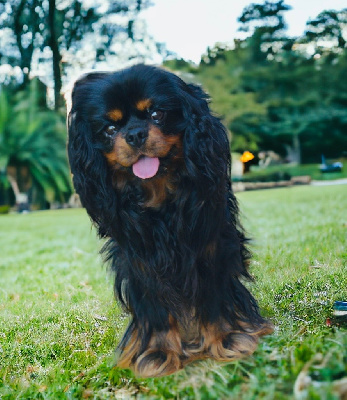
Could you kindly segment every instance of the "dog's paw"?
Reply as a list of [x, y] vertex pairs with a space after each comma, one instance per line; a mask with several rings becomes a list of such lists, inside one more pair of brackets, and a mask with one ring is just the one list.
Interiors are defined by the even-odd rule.
[[165, 352], [161, 350], [148, 350], [140, 355], [134, 363], [134, 371], [136, 375], [146, 378], [154, 377], [158, 377], [162, 376], [169, 375], [183, 368], [182, 363], [178, 354], [173, 352]]
[[223, 337], [224, 338], [214, 340], [209, 346], [207, 350], [207, 353], [209, 357], [219, 361], [225, 362], [232, 361], [243, 358], [252, 354], [256, 350], [258, 341], [256, 337], [251, 336], [246, 333], [230, 333]]

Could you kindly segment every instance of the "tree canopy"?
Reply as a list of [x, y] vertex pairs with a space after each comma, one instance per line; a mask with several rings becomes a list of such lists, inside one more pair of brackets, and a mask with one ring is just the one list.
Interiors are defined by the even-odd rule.
[[11, 98], [5, 89], [0, 91], [0, 170], [5, 172], [16, 196], [17, 203], [21, 203], [19, 196], [24, 192], [32, 198], [28, 199], [43, 206], [46, 201], [52, 202], [57, 201], [64, 202], [71, 193], [71, 187], [65, 147], [66, 130], [64, 120], [59, 114], [46, 109], [45, 99], [42, 93], [42, 84], [36, 79], [30, 82], [25, 91], [21, 91]]
[[[137, 23], [139, 11], [149, 6], [149, 0], [127, 0], [111, 1], [111, 0], [88, 2], [81, 0], [0, 0], [0, 62], [19, 67], [23, 75], [23, 86], [27, 85], [30, 72], [35, 69], [47, 67], [44, 74], [54, 80], [54, 103], [57, 110], [62, 104], [61, 92], [64, 74], [71, 66], [78, 65], [90, 66], [116, 54], [114, 45], [120, 42], [126, 47], [128, 42], [141, 42], [140, 54], [147, 52], [156, 50], [154, 41], [149, 38], [143, 26]], [[128, 52], [127, 57], [133, 57], [137, 49], [133, 46]]]
[[320, 162], [322, 153], [327, 157], [341, 157], [347, 150], [347, 81], [345, 77], [347, 66], [346, 34], [347, 30], [347, 8], [339, 11], [328, 10], [321, 13], [314, 19], [307, 21], [307, 28], [301, 37], [293, 38], [287, 36], [286, 31], [285, 13], [291, 8], [282, 1], [272, 2], [265, 1], [261, 4], [252, 4], [246, 7], [239, 19], [242, 29], [251, 33], [245, 40], [236, 40], [233, 48], [217, 44], [215, 48], [209, 48], [198, 67], [171, 61], [165, 63], [175, 69], [182, 69], [194, 74], [195, 81], [202, 83], [212, 98], [212, 109], [221, 115], [232, 136], [232, 150], [241, 152], [246, 151], [274, 150], [290, 161], [297, 162]]
[[[233, 46], [220, 43], [206, 50], [198, 67], [183, 60], [171, 59], [163, 63], [168, 67], [183, 74], [187, 79], [202, 84], [212, 98], [212, 109], [221, 116], [232, 137], [231, 150], [240, 152], [249, 151], [273, 150], [292, 162], [320, 162], [322, 154], [329, 159], [346, 155], [347, 147], [347, 36], [347, 9], [323, 11], [316, 17], [307, 21], [306, 30], [300, 37], [289, 37], [286, 31], [286, 13], [291, 7], [283, 0], [251, 4], [245, 8], [239, 18], [240, 29], [248, 33], [248, 38], [235, 40]], [[102, 68], [114, 57], [124, 55], [126, 60], [145, 60], [147, 55], [156, 53], [169, 54], [163, 45], [157, 43], [146, 33], [146, 27], [139, 18], [140, 11], [150, 5], [150, 0], [97, 0], [93, 3], [82, 0], [0, 0], [0, 60], [2, 67], [9, 63], [18, 74], [12, 83], [8, 76], [1, 78], [8, 86], [0, 88], [0, 193], [9, 182], [18, 194], [23, 190], [50, 202], [58, 199], [63, 202], [71, 191], [65, 154], [65, 140], [64, 113], [61, 91], [65, 76], [72, 76], [72, 70], [98, 66]], [[34, 71], [50, 82], [54, 82], [54, 112], [47, 107], [45, 87], [30, 79]], [[18, 86], [18, 75], [22, 75], [22, 82]]]

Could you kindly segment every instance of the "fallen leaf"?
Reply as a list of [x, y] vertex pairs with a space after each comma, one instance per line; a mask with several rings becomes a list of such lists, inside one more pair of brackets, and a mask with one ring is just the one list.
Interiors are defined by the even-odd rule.
[[41, 393], [47, 390], [47, 386], [45, 385], [43, 385], [39, 387], [38, 391]]
[[82, 398], [87, 399], [93, 396], [93, 390], [91, 389], [88, 389], [84, 390], [82, 394]]

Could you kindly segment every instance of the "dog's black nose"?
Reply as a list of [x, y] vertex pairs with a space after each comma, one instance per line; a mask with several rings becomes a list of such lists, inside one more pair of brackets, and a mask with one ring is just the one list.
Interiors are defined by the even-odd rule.
[[148, 131], [142, 127], [137, 127], [129, 130], [125, 137], [126, 142], [132, 146], [134, 147], [138, 147], [138, 148], [142, 146], [146, 140], [148, 136]]

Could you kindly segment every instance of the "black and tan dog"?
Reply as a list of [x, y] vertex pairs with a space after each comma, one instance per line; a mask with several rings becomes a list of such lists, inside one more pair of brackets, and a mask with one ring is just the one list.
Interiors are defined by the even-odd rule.
[[193, 360], [210, 358], [220, 361], [231, 361], [253, 353], [256, 348], [259, 337], [272, 332], [272, 325], [260, 316], [256, 301], [242, 283], [240, 279], [251, 279], [247, 270], [250, 255], [245, 245], [246, 239], [238, 218], [238, 206], [231, 189], [230, 170], [230, 150], [226, 131], [219, 119], [211, 115], [205, 94], [199, 87], [187, 84], [172, 73], [153, 67], [139, 65], [114, 73], [94, 73], [86, 75], [76, 82], [72, 96], [72, 108], [68, 117], [69, 133], [68, 152], [74, 184], [84, 206], [97, 227], [100, 237], [109, 239], [103, 250], [115, 273], [115, 290], [119, 299], [132, 315], [132, 320], [119, 346], [119, 366], [132, 369], [139, 375], [149, 377], [170, 374], [180, 369]]

